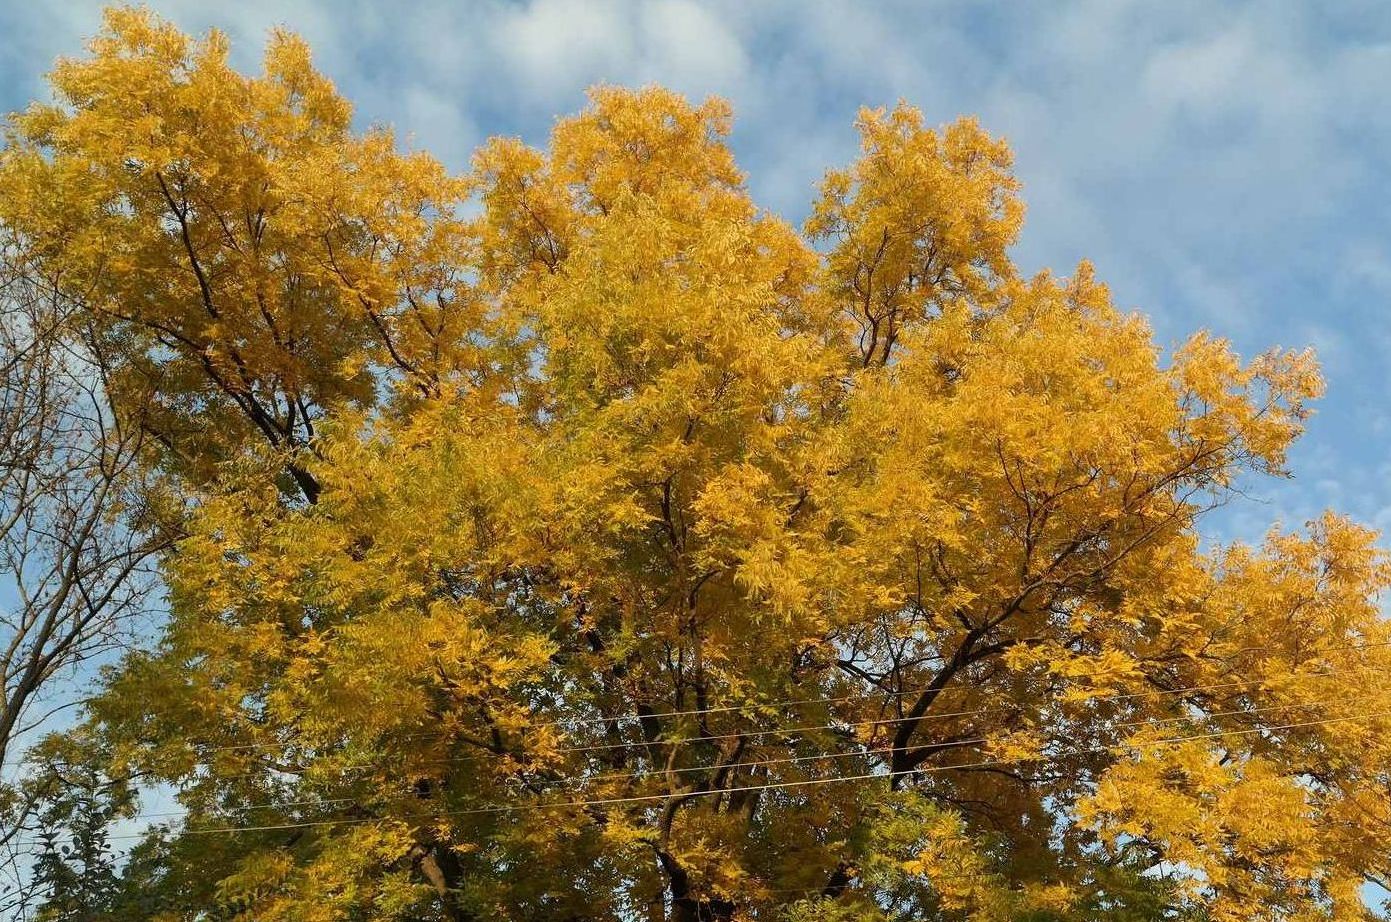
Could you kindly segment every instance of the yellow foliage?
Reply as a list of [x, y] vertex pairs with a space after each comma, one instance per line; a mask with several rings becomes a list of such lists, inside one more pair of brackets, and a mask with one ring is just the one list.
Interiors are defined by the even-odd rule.
[[460, 177], [380, 131], [353, 133], [348, 108], [293, 36], [273, 35], [259, 77], [230, 70], [223, 36], [191, 40], [145, 11], [116, 10], [86, 56], [54, 71], [58, 102], [15, 117], [0, 165], [0, 220], [20, 237], [24, 258], [88, 311], [108, 347], [122, 408], [160, 436], [159, 465], [188, 500], [187, 535], [164, 565], [174, 610], [159, 646], [113, 670], [92, 715], [119, 763], [181, 786], [184, 863], [171, 872], [179, 918], [629, 919], [664, 905], [672, 917], [825, 918], [1021, 919], [1162, 918], [1358, 918], [1358, 882], [1386, 878], [1391, 640], [1376, 603], [1391, 574], [1372, 533], [1334, 514], [1257, 546], [1202, 549], [1200, 517], [1247, 476], [1279, 473], [1322, 384], [1310, 353], [1274, 351], [1244, 363], [1222, 339], [1202, 333], [1166, 357], [1142, 317], [1118, 310], [1093, 268], [1023, 277], [1008, 258], [1024, 214], [1007, 146], [968, 119], [934, 130], [908, 105], [860, 114], [861, 157], [828, 175], [803, 233], [753, 204], [726, 141], [731, 110], [660, 89], [595, 88], [584, 111], [557, 123], [545, 150], [493, 139]]

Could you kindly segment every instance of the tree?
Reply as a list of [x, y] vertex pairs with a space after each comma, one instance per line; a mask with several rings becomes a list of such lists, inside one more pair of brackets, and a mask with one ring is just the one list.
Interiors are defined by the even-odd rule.
[[113, 660], [149, 601], [154, 552], [164, 543], [159, 533], [146, 527], [146, 501], [139, 493], [141, 436], [111, 413], [103, 379], [86, 358], [82, 320], [59, 292], [26, 275], [18, 260], [6, 260], [0, 282], [0, 588], [0, 783], [0, 846], [5, 856], [4, 910], [16, 910], [26, 900], [25, 839], [34, 834], [40, 800], [54, 791], [54, 778], [26, 772], [26, 746], [50, 727], [56, 715], [81, 703], [84, 673], [103, 660]]
[[1007, 147], [969, 120], [931, 130], [911, 107], [861, 113], [862, 157], [827, 177], [804, 233], [752, 204], [727, 145], [729, 109], [659, 90], [596, 89], [585, 112], [557, 123], [547, 151], [495, 139], [457, 179], [422, 154], [400, 155], [386, 133], [351, 134], [346, 108], [292, 37], [274, 36], [260, 78], [231, 72], [218, 34], [196, 43], [144, 12], [115, 11], [85, 60], [64, 62], [53, 77], [61, 102], [18, 117], [0, 171], [0, 216], [102, 331], [122, 399], [155, 403], [160, 467], [192, 500], [183, 538], [163, 564], [173, 611], [157, 648], [126, 657], [91, 705], [89, 729], [115, 777], [139, 772], [180, 787], [182, 826], [150, 848], [168, 919], [837, 919], [1366, 918], [1358, 888], [1391, 870], [1375, 843], [1391, 818], [1386, 784], [1389, 636], [1375, 603], [1391, 572], [1370, 531], [1334, 514], [1254, 547], [1202, 548], [1199, 521], [1249, 477], [1277, 475], [1321, 385], [1311, 354], [1273, 351], [1243, 364], [1224, 341], [1202, 333], [1165, 358], [1142, 318], [1120, 312], [1086, 263], [1069, 278], [1020, 276], [1007, 254], [1023, 218]]
[[108, 827], [117, 815], [116, 805], [106, 795], [104, 780], [89, 772], [75, 778], [67, 778], [68, 783], [50, 801], [42, 815], [41, 847], [35, 865], [36, 881], [43, 893], [44, 919], [82, 921], [108, 918], [114, 895], [120, 890], [110, 846]]
[[195, 47], [180, 33], [130, 8], [108, 13], [109, 29], [92, 43], [92, 60], [60, 62], [52, 77], [55, 89], [75, 110], [36, 104], [14, 119], [14, 137], [7, 151], [7, 223], [24, 234], [47, 271], [62, 275], [65, 293], [81, 302], [102, 337], [111, 384], [141, 410], [141, 427], [164, 446], [169, 464], [196, 485], [250, 442], [274, 451], [303, 495], [312, 500], [318, 489], [301, 459], [328, 409], [371, 405], [381, 381], [367, 368], [374, 349], [403, 356], [391, 369], [425, 391], [444, 368], [431, 359], [432, 345], [470, 317], [457, 292], [465, 289], [458, 226], [449, 214], [458, 203], [460, 185], [426, 156], [400, 157], [386, 132], [355, 139], [348, 132], [350, 109], [309, 65], [306, 47], [291, 36], [277, 33], [268, 49], [264, 77], [249, 80], [228, 69], [226, 41], [215, 33]]

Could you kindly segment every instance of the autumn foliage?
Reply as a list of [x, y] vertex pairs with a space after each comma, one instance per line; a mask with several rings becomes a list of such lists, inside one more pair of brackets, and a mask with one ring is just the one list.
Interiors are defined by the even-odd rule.
[[0, 166], [0, 222], [19, 240], [26, 268], [91, 318], [119, 411], [150, 435], [145, 456], [181, 538], [162, 566], [172, 605], [162, 636], [106, 674], [83, 728], [56, 748], [123, 783], [174, 785], [182, 813], [157, 819], [108, 896], [113, 918], [280, 920], [812, 920], [1365, 919], [1362, 887], [1388, 874], [1391, 636], [1375, 602], [1391, 574], [1372, 532], [1334, 514], [1254, 547], [1206, 545], [1199, 519], [1254, 477], [1278, 474], [1322, 383], [1310, 353], [1273, 351], [1246, 362], [1204, 332], [1167, 353], [1083, 263], [1068, 277], [1020, 275], [1009, 256], [1024, 215], [1008, 147], [969, 119], [933, 129], [909, 106], [860, 113], [861, 157], [827, 174], [801, 230], [753, 204], [726, 141], [730, 109], [657, 89], [595, 88], [585, 111], [557, 123], [545, 150], [493, 139], [460, 177], [381, 130], [354, 131], [349, 108], [292, 35], [275, 34], [257, 77], [231, 70], [220, 34], [194, 41], [145, 12], [116, 10], [85, 58], [63, 61], [51, 76], [58, 100], [14, 116]]

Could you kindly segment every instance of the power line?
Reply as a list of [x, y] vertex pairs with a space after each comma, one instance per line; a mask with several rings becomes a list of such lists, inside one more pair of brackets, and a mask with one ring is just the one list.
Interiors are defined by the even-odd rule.
[[[677, 767], [668, 769], [608, 773], [556, 780], [560, 784], [588, 784], [605, 781], [641, 780], [691, 772], [727, 771], [732, 769], [765, 767], [772, 765], [797, 764], [821, 760], [889, 754], [895, 752], [898, 747], [880, 747], [711, 765]], [[1366, 695], [1352, 698], [1293, 702], [1262, 707], [1108, 724], [1108, 729], [1150, 726], [1172, 723], [1212, 719], [1360, 701], [1375, 696]], [[326, 799], [260, 803], [221, 808], [223, 814], [260, 809], [278, 809], [301, 806], [332, 806], [355, 803], [359, 798]], [[990, 736], [949, 741], [940, 744], [924, 743], [914, 749], [942, 749], [990, 743]], [[187, 811], [161, 811], [135, 814], [124, 818], [130, 820], [183, 816]]]
[[[1246, 686], [1253, 684], [1251, 679], [1231, 682], [1205, 684], [1169, 689], [1147, 689], [1143, 691], [1092, 697], [1089, 701], [1112, 701], [1173, 694], [1182, 694], [1226, 688]], [[885, 749], [855, 750], [839, 753], [824, 753], [744, 763], [733, 763], [727, 768], [752, 767], [773, 764], [792, 764], [820, 759], [836, 758], [892, 752], [892, 748]], [[1202, 714], [1169, 718], [1157, 718], [1149, 721], [1120, 724], [1114, 726], [1136, 726], [1179, 721], [1187, 719], [1201, 719], [1222, 716], [1230, 716], [1267, 711], [1332, 703], [1327, 701], [1301, 702], [1215, 714]], [[255, 809], [295, 806], [329, 806], [356, 802], [356, 798], [325, 799], [248, 805], [228, 809], [239, 811]], [[713, 738], [731, 738], [743, 735], [767, 735], [797, 732], [810, 729], [834, 729], [856, 724], [839, 724], [802, 728], [786, 728], [763, 731], [750, 731], [746, 733], [721, 735]], [[967, 716], [989, 713], [989, 709], [979, 709], [975, 711], [928, 714], [922, 716], [921, 720], [942, 719], [958, 716]], [[637, 778], [650, 774], [661, 774], [649, 772], [643, 773], [634, 772], [606, 776], [593, 776], [576, 780], [584, 782], [600, 780], [619, 780], [625, 777]], [[166, 813], [137, 814], [123, 819], [131, 820], [165, 816], [180, 816], [184, 813], [171, 811]], [[1323, 677], [1341, 674], [1347, 670], [1327, 670], [1316, 673], [1307, 673], [1304, 677]], [[719, 766], [692, 766], [694, 767], [674, 769], [675, 772], [706, 771], [719, 768]], [[857, 722], [861, 724], [892, 724], [900, 721], [892, 717], [878, 720]], [[258, 776], [262, 773], [244, 773], [230, 776], [220, 776], [224, 779]], [[956, 745], [989, 742], [983, 739], [956, 741]], [[952, 766], [943, 766], [942, 770], [965, 768], [979, 766], [964, 764]], [[118, 839], [140, 839], [141, 833], [112, 837]], [[571, 752], [585, 751], [590, 747], [575, 747]], [[447, 759], [439, 761], [446, 764], [459, 760]], [[1363, 645], [1354, 645], [1337, 649], [1359, 648]], [[1390, 642], [1383, 644], [1369, 644], [1364, 646], [1387, 646]], [[671, 743], [689, 742], [693, 740], [672, 740]], [[1333, 720], [1356, 719], [1360, 718], [1334, 718]], [[645, 743], [633, 743], [627, 745], [640, 746]], [[914, 771], [929, 771], [934, 769], [918, 769]], [[334, 823], [345, 821], [320, 821]], [[1363, 700], [1361, 698], [1339, 700]], [[864, 777], [880, 777], [879, 774]], [[670, 795], [654, 795], [662, 798]], [[29, 840], [28, 845], [38, 840]], [[528, 806], [549, 806], [533, 804]], [[825, 699], [806, 699], [810, 701]], [[930, 743], [924, 747], [932, 748]], [[1253, 732], [1249, 731], [1230, 731], [1235, 732]]]
[[[890, 691], [885, 688], [834, 697], [790, 698], [762, 702], [752, 701], [734, 705], [725, 705], [643, 714], [634, 713], [596, 718], [564, 718], [528, 724], [526, 729], [533, 730], [601, 725], [605, 723], [630, 722], [652, 719], [682, 718], [719, 713], [754, 711], [759, 709], [814, 704], [838, 704], [865, 699], [901, 698], [924, 693], [928, 688], [916, 687]], [[268, 750], [285, 747], [286, 743], [242, 743], [199, 748], [199, 753]], [[1361, 644], [1339, 644], [1326, 649], [1330, 651], [1391, 647], [1391, 641], [1374, 641]], [[1112, 670], [1099, 670], [1099, 672], [1079, 673], [1074, 676], [1058, 676], [1062, 679], [1094, 679], [1098, 676], [1110, 676]], [[569, 752], [583, 752], [641, 744], [606, 744], [593, 747], [570, 748]], [[394, 738], [399, 741], [438, 737], [438, 733], [408, 733]], [[1234, 650], [1234, 654], [1276, 649], [1276, 645], [1264, 644], [1257, 647], [1242, 647]], [[1251, 684], [1247, 681], [1238, 681], [1229, 687]], [[702, 737], [681, 740], [690, 743]], [[969, 716], [964, 712], [959, 715], [939, 715], [944, 716]], [[817, 729], [834, 729], [828, 725]]]
[[[902, 723], [910, 718], [878, 718], [870, 720], [792, 728], [776, 728], [764, 730], [750, 730], [698, 737], [648, 741], [636, 741], [620, 744], [599, 744], [591, 746], [568, 747], [554, 751], [571, 754], [595, 751], [609, 751], [620, 748], [641, 748], [653, 745], [675, 745], [685, 743], [738, 738], [742, 736], [774, 736], [814, 730], [835, 730], [858, 726]], [[1247, 680], [1202, 684], [1169, 689], [1157, 688], [1136, 692], [1094, 696], [1087, 702], [1118, 701], [1165, 695], [1184, 695], [1192, 693], [1251, 686], [1254, 680]], [[935, 712], [922, 715], [918, 720], [924, 722], [959, 717], [984, 715], [992, 712], [990, 708], [981, 708], [969, 711]], [[420, 765], [449, 765], [464, 761], [466, 757], [441, 757], [415, 761]], [[218, 775], [223, 780], [264, 777], [264, 771]], [[1344, 674], [1349, 670], [1327, 670], [1303, 675], [1307, 678], [1320, 678]]]
[[[1165, 695], [1179, 695], [1252, 685], [1251, 679], [1231, 682], [1201, 684], [1170, 689], [1154, 688], [1139, 692], [1117, 693], [1089, 698], [1088, 702], [1133, 700], [1132, 699]], [[990, 713], [989, 707], [971, 711], [927, 713], [918, 719], [924, 722], [962, 716], [976, 716]], [[776, 728], [768, 731], [750, 731], [721, 735], [713, 738], [736, 738], [741, 735], [768, 735], [787, 734], [808, 728]], [[857, 725], [900, 722], [901, 719], [883, 718], [864, 722], [821, 725], [810, 729], [837, 729]], [[264, 777], [264, 771], [218, 775], [219, 780], [232, 780]], [[449, 765], [465, 760], [461, 757], [418, 760], [419, 765]], [[712, 738], [703, 737], [655, 741], [666, 746]], [[1308, 673], [1304, 676], [1320, 678], [1343, 674], [1347, 670], [1327, 670], [1317, 673]], [[591, 751], [590, 747], [571, 747], [564, 751], [569, 754]], [[631, 747], [643, 747], [651, 744], [644, 741], [626, 744]], [[176, 811], [167, 815], [182, 815]]]
[[[474, 815], [491, 815], [547, 809], [584, 808], [658, 802], [678, 798], [683, 800], [737, 793], [810, 787], [865, 780], [886, 780], [899, 775], [916, 775], [983, 767], [1032, 762], [1053, 762], [1063, 757], [1134, 749], [1138, 745], [1166, 745], [1190, 741], [1272, 732], [1349, 721], [1391, 716], [1391, 709], [1370, 713], [1283, 724], [1155, 739], [1135, 744], [1118, 744], [1080, 748], [1046, 757], [1025, 757], [992, 759], [978, 762], [784, 782], [778, 782], [672, 793], [551, 802], [501, 805], [445, 811], [433, 814], [433, 818]], [[335, 819], [276, 824], [195, 828], [186, 828], [182, 832], [187, 835], [229, 834], [363, 824], [382, 822], [386, 817]], [[139, 839], [142, 834], [130, 834], [110, 839]]]

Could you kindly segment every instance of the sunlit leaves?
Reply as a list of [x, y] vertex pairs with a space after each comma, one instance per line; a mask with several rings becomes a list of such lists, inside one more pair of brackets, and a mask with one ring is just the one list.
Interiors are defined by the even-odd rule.
[[[1355, 881], [1385, 874], [1375, 842], [1390, 818], [1383, 779], [1388, 638], [1375, 603], [1390, 574], [1368, 531], [1330, 514], [1305, 531], [1273, 533], [1264, 546], [1203, 549], [1200, 518], [1251, 476], [1279, 472], [1322, 385], [1310, 354], [1279, 351], [1241, 361], [1227, 343], [1206, 333], [1166, 356], [1146, 323], [1114, 305], [1089, 263], [1062, 277], [1021, 276], [1007, 256], [1023, 217], [1008, 150], [969, 120], [930, 130], [908, 105], [861, 115], [862, 157], [828, 174], [805, 234], [757, 209], [727, 145], [729, 106], [693, 103], [661, 88], [593, 90], [587, 108], [557, 124], [545, 149], [494, 139], [455, 177], [384, 133], [350, 131], [346, 107], [310, 67], [302, 44], [275, 37], [259, 78], [229, 70], [221, 37], [195, 44], [145, 14], [118, 13], [90, 57], [59, 68], [63, 105], [21, 115], [5, 157], [0, 214], [31, 241], [36, 265], [70, 281], [118, 344], [119, 368], [140, 374], [170, 457], [159, 459], [196, 501], [166, 570], [176, 609], [158, 650], [131, 657], [92, 708], [116, 760], [179, 785], [188, 812], [181, 854], [211, 854], [218, 911], [240, 918], [890, 919], [1339, 918], [1354, 913]], [[199, 431], [162, 426], [167, 409]]]

